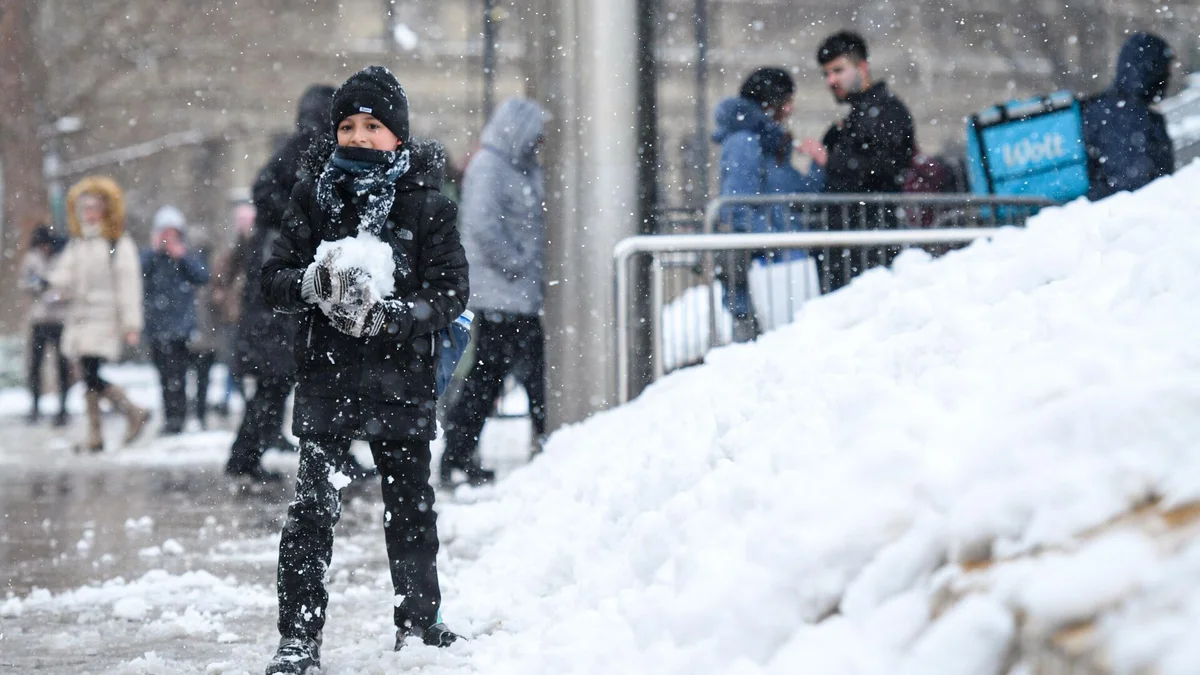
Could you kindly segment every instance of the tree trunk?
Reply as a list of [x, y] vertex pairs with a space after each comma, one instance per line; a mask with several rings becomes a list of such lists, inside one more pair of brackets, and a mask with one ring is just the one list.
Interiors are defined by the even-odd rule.
[[3, 212], [0, 224], [0, 331], [10, 333], [22, 326], [25, 303], [17, 284], [21, 258], [31, 230], [39, 222], [48, 220], [49, 212], [43, 165], [42, 144], [38, 137], [38, 127], [52, 120], [42, 119], [43, 69], [33, 39], [33, 0], [5, 0], [0, 6], [0, 165], [3, 169]]

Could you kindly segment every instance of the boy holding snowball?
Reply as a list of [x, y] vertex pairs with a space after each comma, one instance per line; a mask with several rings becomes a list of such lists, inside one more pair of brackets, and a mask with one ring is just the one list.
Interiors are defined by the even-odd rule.
[[407, 98], [402, 87], [386, 68], [372, 65], [349, 78], [335, 94], [330, 111], [337, 145], [329, 156], [295, 187], [282, 232], [263, 268], [262, 295], [276, 311], [303, 313], [294, 351], [298, 369], [293, 431], [302, 443], [296, 493], [281, 535], [278, 576], [280, 646], [266, 673], [302, 673], [317, 668], [328, 595], [323, 582], [331, 559], [334, 527], [340, 515], [340, 489], [350, 482], [335, 469], [354, 438], [368, 441], [382, 481], [386, 543], [395, 595], [396, 650], [410, 637], [441, 648], [458, 639], [439, 619], [440, 593], [436, 565], [438, 542], [430, 476], [430, 442], [435, 436], [435, 381], [434, 334], [463, 313], [468, 296], [468, 265], [456, 225], [457, 206], [438, 192], [444, 156], [437, 145], [410, 142]]

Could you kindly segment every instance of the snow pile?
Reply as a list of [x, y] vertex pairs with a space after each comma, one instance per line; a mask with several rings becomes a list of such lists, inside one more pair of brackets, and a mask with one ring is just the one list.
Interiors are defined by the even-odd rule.
[[[498, 631], [471, 643], [473, 664], [488, 673], [1002, 673], [1018, 639], [1119, 606], [1121, 611], [1102, 622], [1099, 641], [1133, 667], [1160, 665], [1166, 673], [1200, 671], [1200, 656], [1188, 636], [1200, 611], [1198, 548], [1159, 547], [1139, 533], [1117, 532], [1081, 538], [1154, 498], [1164, 510], [1200, 499], [1200, 340], [1200, 227], [1200, 166], [1130, 195], [1047, 210], [1028, 225], [935, 261], [916, 251], [900, 256], [894, 272], [874, 270], [840, 293], [807, 304], [798, 322], [758, 341], [712, 352], [705, 366], [679, 372], [649, 389], [638, 401], [553, 435], [546, 454], [468, 507], [443, 506], [442, 532], [449, 558], [474, 561], [446, 572], [446, 617], [465, 632], [500, 622]], [[1136, 628], [1148, 625], [1154, 632], [1139, 643]]]

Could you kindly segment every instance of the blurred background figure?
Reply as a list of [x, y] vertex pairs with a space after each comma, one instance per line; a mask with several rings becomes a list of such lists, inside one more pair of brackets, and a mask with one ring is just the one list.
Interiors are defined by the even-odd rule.
[[[821, 140], [807, 139], [800, 144], [800, 151], [810, 156], [825, 172], [824, 192], [834, 194], [857, 193], [900, 193], [903, 189], [906, 175], [916, 153], [916, 137], [913, 119], [908, 107], [891, 91], [886, 82], [873, 76], [866, 41], [861, 35], [847, 30], [826, 37], [817, 50], [816, 59], [823, 73], [825, 82], [836, 101], [851, 106], [847, 115], [830, 126]], [[889, 248], [870, 251], [865, 266], [857, 262], [849, 249], [834, 249], [828, 257], [820, 256], [817, 261], [834, 292], [867, 268], [891, 263], [899, 249]], [[853, 205], [830, 211], [828, 229], [832, 231], [894, 229], [898, 224], [895, 208], [872, 205]]]
[[233, 242], [217, 254], [212, 265], [209, 300], [214, 324], [218, 334], [221, 361], [229, 365], [221, 402], [214, 408], [222, 416], [227, 416], [232, 395], [236, 391], [245, 398], [240, 378], [235, 374], [234, 357], [238, 326], [242, 313], [242, 296], [244, 292], [247, 268], [256, 214], [256, 208], [251, 203], [240, 203], [233, 209]]
[[209, 282], [195, 292], [195, 304], [196, 324], [187, 343], [188, 361], [188, 370], [194, 371], [195, 379], [194, 413], [201, 430], [207, 430], [208, 397], [211, 370], [216, 361], [218, 349], [221, 345], [220, 320], [211, 300], [212, 293], [211, 252], [212, 247], [203, 231], [191, 237], [196, 256], [209, 272]]
[[58, 379], [59, 409], [54, 419], [54, 426], [65, 426], [68, 421], [66, 398], [71, 382], [71, 368], [62, 346], [63, 325], [67, 307], [57, 292], [50, 289], [48, 279], [53, 265], [66, 244], [66, 238], [55, 236], [49, 225], [41, 224], [36, 227], [31, 235], [30, 248], [24, 259], [21, 276], [21, 288], [31, 295], [29, 311], [30, 335], [30, 357], [28, 373], [28, 384], [33, 401], [28, 422], [37, 423], [40, 419], [39, 403], [42, 390], [42, 367], [49, 349], [54, 350]]
[[1088, 151], [1090, 185], [1088, 195], [1089, 200], [1101, 199], [1117, 192], [1135, 190], [1160, 177], [1174, 173], [1175, 164], [1174, 150], [1163, 115], [1152, 108], [1166, 93], [1174, 54], [1165, 40], [1151, 33], [1135, 33], [1127, 39], [1120, 52], [1113, 82], [1107, 90], [1083, 105], [1084, 140]]
[[196, 289], [209, 281], [209, 273], [202, 260], [185, 242], [186, 220], [180, 209], [168, 205], [160, 208], [154, 215], [151, 236], [151, 246], [142, 253], [142, 273], [144, 286], [145, 336], [150, 348], [153, 362], [159, 372], [163, 405], [163, 422], [160, 432], [163, 436], [182, 432], [187, 413], [186, 376], [190, 358], [188, 343], [196, 329]]
[[[762, 67], [752, 72], [742, 84], [738, 96], [726, 99], [716, 106], [713, 141], [720, 145], [720, 195], [725, 196], [745, 196], [817, 192], [824, 178], [818, 165], [809, 176], [802, 174], [792, 166], [792, 136], [785, 126], [793, 111], [795, 84], [788, 72], [779, 67]], [[742, 342], [754, 339], [759, 331], [750, 304], [747, 276], [750, 254], [722, 255], [723, 301], [733, 317], [733, 341]], [[800, 229], [799, 219], [783, 206], [772, 207], [737, 205], [728, 207], [723, 217], [734, 232], [764, 232]]]
[[100, 375], [101, 364], [120, 359], [124, 346], [138, 345], [143, 325], [142, 273], [136, 246], [125, 230], [125, 210], [123, 194], [116, 182], [106, 177], [90, 176], [79, 181], [68, 191], [67, 206], [70, 240], [50, 274], [50, 285], [68, 304], [64, 325], [63, 343], [68, 356], [79, 361], [86, 388], [87, 435], [83, 447], [92, 452], [104, 450], [100, 412], [101, 399], [106, 399], [126, 417], [125, 444], [133, 441], [140, 433], [149, 417], [148, 411], [130, 402], [123, 389], [104, 380]]
[[516, 373], [528, 396], [536, 453], [545, 434], [544, 342], [541, 322], [545, 260], [544, 175], [537, 158], [543, 139], [545, 113], [539, 105], [527, 99], [510, 99], [501, 104], [481, 134], [482, 146], [465, 170], [458, 225], [470, 265], [471, 292], [467, 306], [475, 312], [474, 364], [464, 383], [462, 393], [447, 415], [445, 450], [440, 463], [440, 480], [445, 484], [453, 483], [455, 469], [464, 473], [468, 481], [477, 485], [494, 480], [494, 473], [481, 467], [477, 452], [480, 433], [507, 374]]
[[271, 253], [272, 244], [279, 235], [292, 192], [303, 170], [304, 157], [310, 146], [324, 136], [330, 137], [330, 110], [334, 89], [327, 85], [313, 85], [306, 90], [300, 100], [295, 133], [260, 171], [252, 188], [256, 213], [253, 234], [247, 245], [234, 366], [239, 376], [254, 377], [255, 387], [246, 402], [246, 409], [224, 471], [230, 476], [247, 478], [255, 482], [280, 481], [282, 476], [261, 467], [261, 457], [268, 448], [295, 450], [295, 446], [282, 434], [286, 400], [295, 382], [296, 368], [293, 351], [293, 343], [298, 323], [296, 315], [274, 313], [266, 304], [260, 291], [261, 267]]

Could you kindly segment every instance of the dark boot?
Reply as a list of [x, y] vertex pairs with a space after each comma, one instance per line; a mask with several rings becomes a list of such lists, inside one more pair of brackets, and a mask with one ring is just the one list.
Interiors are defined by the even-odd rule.
[[397, 630], [394, 651], [400, 651], [409, 637], [419, 638], [425, 645], [443, 648], [447, 647], [460, 639], [465, 639], [449, 630], [445, 623], [437, 623], [425, 629], [413, 627], [402, 627]]
[[465, 482], [477, 487], [495, 482], [495, 472], [482, 467], [476, 458], [472, 457], [464, 459], [459, 459], [454, 457], [448, 458], [444, 456], [439, 466], [439, 476], [443, 486], [453, 486], [456, 482], [453, 476], [455, 470], [461, 471], [465, 476]]
[[265, 671], [266, 675], [282, 674], [293, 675], [305, 675], [320, 669], [320, 652], [321, 640], [319, 635], [315, 638], [282, 638], [275, 654]]

